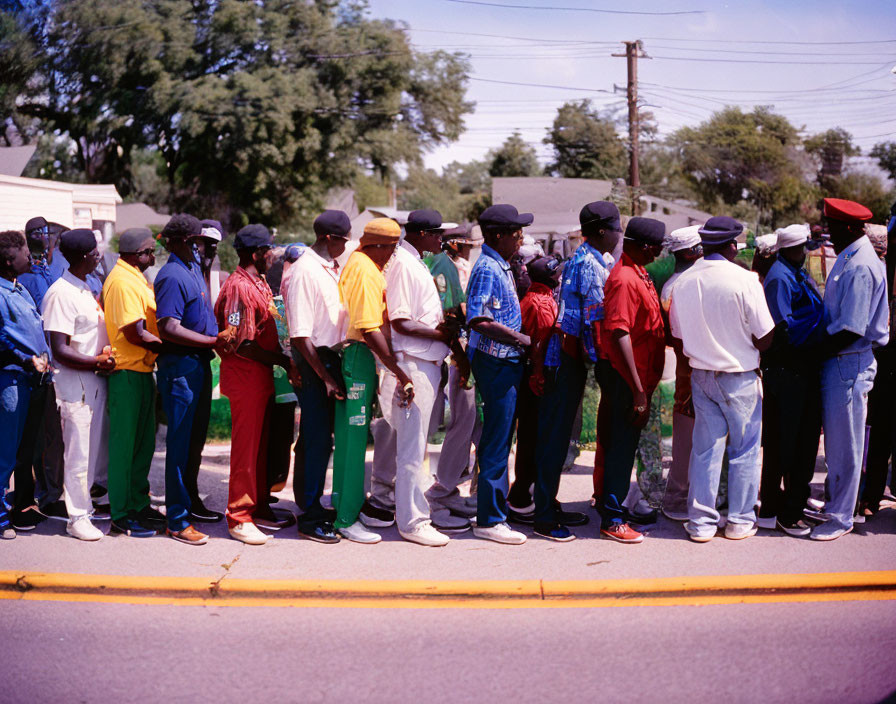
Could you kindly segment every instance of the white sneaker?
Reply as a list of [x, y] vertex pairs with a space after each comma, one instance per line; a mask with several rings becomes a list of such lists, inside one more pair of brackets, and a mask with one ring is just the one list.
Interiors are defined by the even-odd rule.
[[750, 523], [727, 523], [724, 534], [727, 539], [734, 540], [741, 540], [755, 535], [758, 529], [756, 524]]
[[762, 529], [775, 530], [777, 527], [777, 518], [773, 516], [774, 517], [758, 517], [756, 523], [757, 527]]
[[507, 523], [500, 523], [490, 527], [481, 527], [477, 526], [473, 528], [473, 532], [476, 537], [490, 540], [501, 543], [518, 545], [525, 543], [527, 539], [525, 534], [511, 529]]
[[249, 545], [262, 545], [268, 542], [272, 536], [261, 532], [257, 526], [252, 522], [243, 522], [228, 530], [231, 537]]
[[411, 532], [405, 532], [399, 531], [400, 535], [406, 540], [425, 546], [440, 547], [447, 545], [450, 541], [449, 537], [441, 533], [437, 530], [428, 522], [419, 523]]
[[379, 542], [383, 539], [381, 535], [368, 530], [359, 520], [345, 528], [338, 528], [338, 533], [350, 541], [365, 544], [374, 544]]
[[817, 499], [816, 499], [810, 497], [807, 501], [807, 507], [812, 510], [820, 511], [824, 508], [825, 502]]
[[103, 532], [94, 526], [89, 517], [85, 515], [69, 521], [66, 527], [66, 532], [70, 535], [80, 540], [91, 541], [97, 541], [104, 537]]

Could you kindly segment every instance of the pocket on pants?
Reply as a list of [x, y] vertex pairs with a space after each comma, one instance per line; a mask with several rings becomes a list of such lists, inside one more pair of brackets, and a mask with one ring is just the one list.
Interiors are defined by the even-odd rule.
[[850, 384], [854, 383], [859, 373], [859, 368], [860, 354], [849, 354], [837, 356], [837, 365], [841, 380]]

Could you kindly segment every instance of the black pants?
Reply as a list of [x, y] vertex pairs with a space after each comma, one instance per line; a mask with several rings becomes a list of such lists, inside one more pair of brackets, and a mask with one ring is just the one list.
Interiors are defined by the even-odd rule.
[[532, 500], [531, 488], [536, 480], [536, 451], [539, 421], [538, 417], [539, 399], [529, 387], [530, 372], [528, 369], [524, 374], [518, 393], [516, 409], [517, 423], [517, 444], [514, 468], [515, 480], [508, 493], [508, 501], [511, 505], [519, 508], [528, 506]]
[[184, 485], [191, 501], [191, 505], [199, 504], [198, 476], [202, 459], [202, 454], [207, 438], [211, 410], [212, 380], [211, 364], [210, 360], [201, 360], [205, 367], [205, 381], [198, 402], [191, 431], [188, 460], [183, 475]]
[[760, 490], [760, 518], [777, 517], [783, 523], [792, 523], [800, 520], [810, 494], [810, 485], [815, 469], [821, 430], [821, 408], [820, 379], [817, 367], [808, 365], [799, 367], [775, 366], [763, 370], [763, 422], [762, 435], [763, 457]]
[[267, 458], [267, 484], [269, 492], [276, 486], [285, 483], [288, 478], [295, 431], [295, 418], [296, 402], [282, 403], [276, 403], [272, 395], [268, 407], [269, 424]]
[[861, 496], [862, 501], [873, 511], [877, 512], [885, 488], [891, 458], [896, 458], [896, 348], [882, 347], [874, 351], [878, 366], [873, 386], [868, 398], [868, 416], [867, 423], [870, 427], [869, 442], [866, 464], [865, 486]]
[[[58, 415], [48, 418], [48, 395], [55, 405], [55, 397], [52, 386], [40, 384], [32, 389], [22, 438], [17, 451], [14, 473], [15, 483], [14, 510], [21, 511], [35, 504], [37, 499], [44, 498], [35, 495], [35, 479], [46, 486], [44, 454], [47, 447], [47, 421], [59, 423]], [[59, 499], [59, 494], [49, 500], [52, 501]], [[43, 501], [41, 505], [45, 505], [48, 501]]]

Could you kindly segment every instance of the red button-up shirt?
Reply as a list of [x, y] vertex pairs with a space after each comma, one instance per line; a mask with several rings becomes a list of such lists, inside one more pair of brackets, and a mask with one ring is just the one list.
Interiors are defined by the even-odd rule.
[[665, 358], [665, 334], [659, 299], [653, 283], [645, 269], [623, 253], [621, 260], [613, 269], [605, 285], [604, 300], [605, 317], [601, 323], [602, 346], [601, 353], [623, 377], [634, 391], [635, 386], [618, 344], [611, 339], [613, 331], [620, 330], [630, 334], [636, 368], [645, 392], [649, 395], [654, 391], [662, 376]]

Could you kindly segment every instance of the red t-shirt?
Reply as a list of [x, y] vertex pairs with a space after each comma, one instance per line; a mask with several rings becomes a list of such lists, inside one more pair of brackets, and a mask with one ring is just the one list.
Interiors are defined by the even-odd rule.
[[636, 367], [644, 390], [648, 395], [653, 392], [661, 379], [665, 360], [665, 334], [659, 298], [651, 279], [643, 267], [635, 264], [627, 254], [623, 253], [621, 260], [612, 270], [604, 288], [604, 306], [605, 316], [601, 323], [601, 353], [623, 377], [634, 391], [635, 387], [618, 344], [612, 340], [612, 331], [621, 330], [630, 334]]
[[551, 335], [558, 311], [558, 307], [551, 289], [543, 284], [533, 282], [521, 301], [520, 306], [522, 322], [521, 328], [522, 332], [530, 337], [533, 347]]

